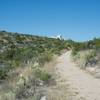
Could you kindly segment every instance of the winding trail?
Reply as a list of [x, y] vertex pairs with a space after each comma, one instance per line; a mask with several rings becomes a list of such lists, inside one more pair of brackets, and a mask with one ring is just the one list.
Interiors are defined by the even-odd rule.
[[81, 99], [74, 99], [77, 100], [100, 100], [100, 79], [97, 79], [95, 78], [91, 75], [80, 69], [71, 61], [70, 56], [71, 51], [68, 51], [68, 52], [60, 56], [57, 60], [56, 71], [60, 76], [63, 80], [64, 79], [66, 84], [69, 84], [69, 89], [70, 89], [74, 92], [77, 94], [75, 96], [79, 97]]

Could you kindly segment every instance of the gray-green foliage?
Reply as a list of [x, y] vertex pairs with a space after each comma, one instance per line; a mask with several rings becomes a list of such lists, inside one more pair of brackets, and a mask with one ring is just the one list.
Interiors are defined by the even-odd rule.
[[32, 62], [38, 61], [41, 66], [46, 62], [49, 62], [52, 58], [53, 54], [59, 54], [59, 52], [65, 48], [66, 48], [66, 41], [63, 40], [50, 38], [44, 37], [35, 36], [22, 34], [6, 32], [7, 31], [1, 31], [0, 34], [0, 63], [1, 65], [4, 64], [11, 67], [8, 68], [7, 66], [8, 70], [9, 69], [7, 72], [2, 70], [0, 70], [1, 76], [0, 78], [5, 79], [9, 71], [13, 69], [21, 66], [21, 67], [23, 66], [33, 59], [35, 60]]
[[97, 63], [96, 54], [96, 50], [90, 50], [92, 51], [88, 51], [90, 52], [86, 54], [84, 60], [85, 58], [86, 63], [85, 65], [86, 67], [89, 63], [90, 65], [91, 66]]
[[49, 81], [51, 78], [51, 74], [50, 76], [47, 72], [37, 69], [39, 70], [35, 70], [35, 76], [41, 80], [45, 82]]
[[83, 51], [78, 51], [76, 55], [73, 56], [72, 54], [72, 57], [75, 62], [77, 62], [77, 63], [82, 69], [86, 69], [85, 68], [90, 66], [94, 66], [98, 63], [99, 59], [98, 61], [99, 57], [98, 59], [97, 56], [98, 51], [95, 50], [97, 49], [91, 49]]

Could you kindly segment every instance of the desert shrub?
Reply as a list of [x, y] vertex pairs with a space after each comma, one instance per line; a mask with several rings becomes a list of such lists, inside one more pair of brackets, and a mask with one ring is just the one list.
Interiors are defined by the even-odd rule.
[[15, 98], [15, 94], [11, 91], [6, 93], [1, 93], [0, 96], [0, 100], [17, 100]]
[[90, 59], [95, 57], [96, 56], [96, 52], [97, 51], [93, 50], [91, 51], [87, 54], [86, 55], [85, 57], [86, 61], [90, 60]]
[[35, 76], [41, 80], [47, 82], [50, 78], [51, 80], [51, 75], [46, 72], [39, 69], [35, 71]]
[[73, 57], [74, 56], [78, 54], [78, 50], [74, 49], [73, 48], [71, 53]]
[[53, 54], [49, 52], [45, 52], [45, 53], [40, 54], [38, 58], [38, 61], [40, 65], [42, 65], [46, 63], [47, 62], [48, 62], [52, 60]]
[[97, 61], [95, 57], [96, 57], [96, 50], [91, 50], [90, 52], [86, 54], [84, 58], [86, 63], [85, 64], [86, 67], [89, 63], [92, 67], [93, 64], [96, 64]]
[[44, 72], [41, 72], [40, 76], [40, 80], [44, 81], [48, 81], [51, 77], [48, 73]]
[[59, 55], [60, 55], [60, 49], [59, 48], [55, 48], [54, 50], [53, 48], [53, 53]]
[[0, 80], [3, 80], [7, 78], [7, 71], [3, 69], [0, 69]]
[[100, 38], [94, 38], [94, 41], [93, 39], [96, 49], [99, 49], [100, 51]]

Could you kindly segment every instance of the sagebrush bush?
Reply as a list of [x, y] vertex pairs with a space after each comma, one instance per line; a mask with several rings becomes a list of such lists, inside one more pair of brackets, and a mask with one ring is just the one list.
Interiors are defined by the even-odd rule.
[[88, 54], [85, 55], [85, 60], [88, 61], [93, 58], [95, 58], [96, 54], [96, 51], [95, 50], [91, 50]]
[[35, 76], [41, 80], [45, 82], [46, 82], [51, 79], [51, 75], [46, 72], [39, 69], [35, 70]]
[[73, 55], [71, 56], [74, 56], [78, 54], [78, 51], [75, 49], [73, 49], [71, 54]]
[[45, 65], [43, 64], [52, 60], [53, 54], [49, 52], [45, 52], [41, 54], [40, 54], [38, 58], [38, 61], [40, 65]]
[[0, 69], [0, 80], [2, 80], [6, 79], [8, 75], [7, 76], [7, 71], [3, 69]]
[[85, 62], [85, 66], [89, 65], [92, 66], [96, 64], [97, 62], [96, 55], [96, 51], [95, 50], [91, 50], [91, 51], [87, 53], [84, 57]]
[[47, 82], [51, 77], [51, 75], [49, 75], [49, 74], [45, 72], [41, 72], [40, 76], [40, 80]]

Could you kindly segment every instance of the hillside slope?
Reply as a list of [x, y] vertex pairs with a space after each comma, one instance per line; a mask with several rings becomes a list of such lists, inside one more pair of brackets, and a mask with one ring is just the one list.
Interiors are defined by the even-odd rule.
[[54, 54], [59, 55], [62, 50], [66, 48], [66, 41], [58, 39], [51, 38], [45, 37], [36, 36], [23, 34], [14, 33], [2, 31], [0, 33], [0, 100], [40, 100], [41, 97], [45, 94], [46, 90], [51, 82], [55, 81], [54, 80], [52, 77], [53, 75], [48, 72], [50, 71], [46, 71], [45, 68], [45, 63], [47, 63], [53, 60]]
[[[0, 72], [2, 75], [1, 74], [0, 79], [2, 79], [6, 78], [7, 74], [6, 72], [9, 72], [11, 68], [12, 69], [20, 66], [25, 66], [25, 64], [28, 64], [30, 62], [37, 62], [41, 65], [44, 66], [42, 65], [46, 62], [44, 61], [49, 61], [52, 57], [53, 54], [60, 54], [60, 51], [64, 49], [66, 45], [66, 42], [64, 40], [56, 39], [51, 38], [43, 37], [36, 36], [23, 34], [13, 33], [2, 31], [0, 33]], [[3, 72], [2, 70], [3, 67]], [[6, 75], [3, 75], [4, 74]]]

